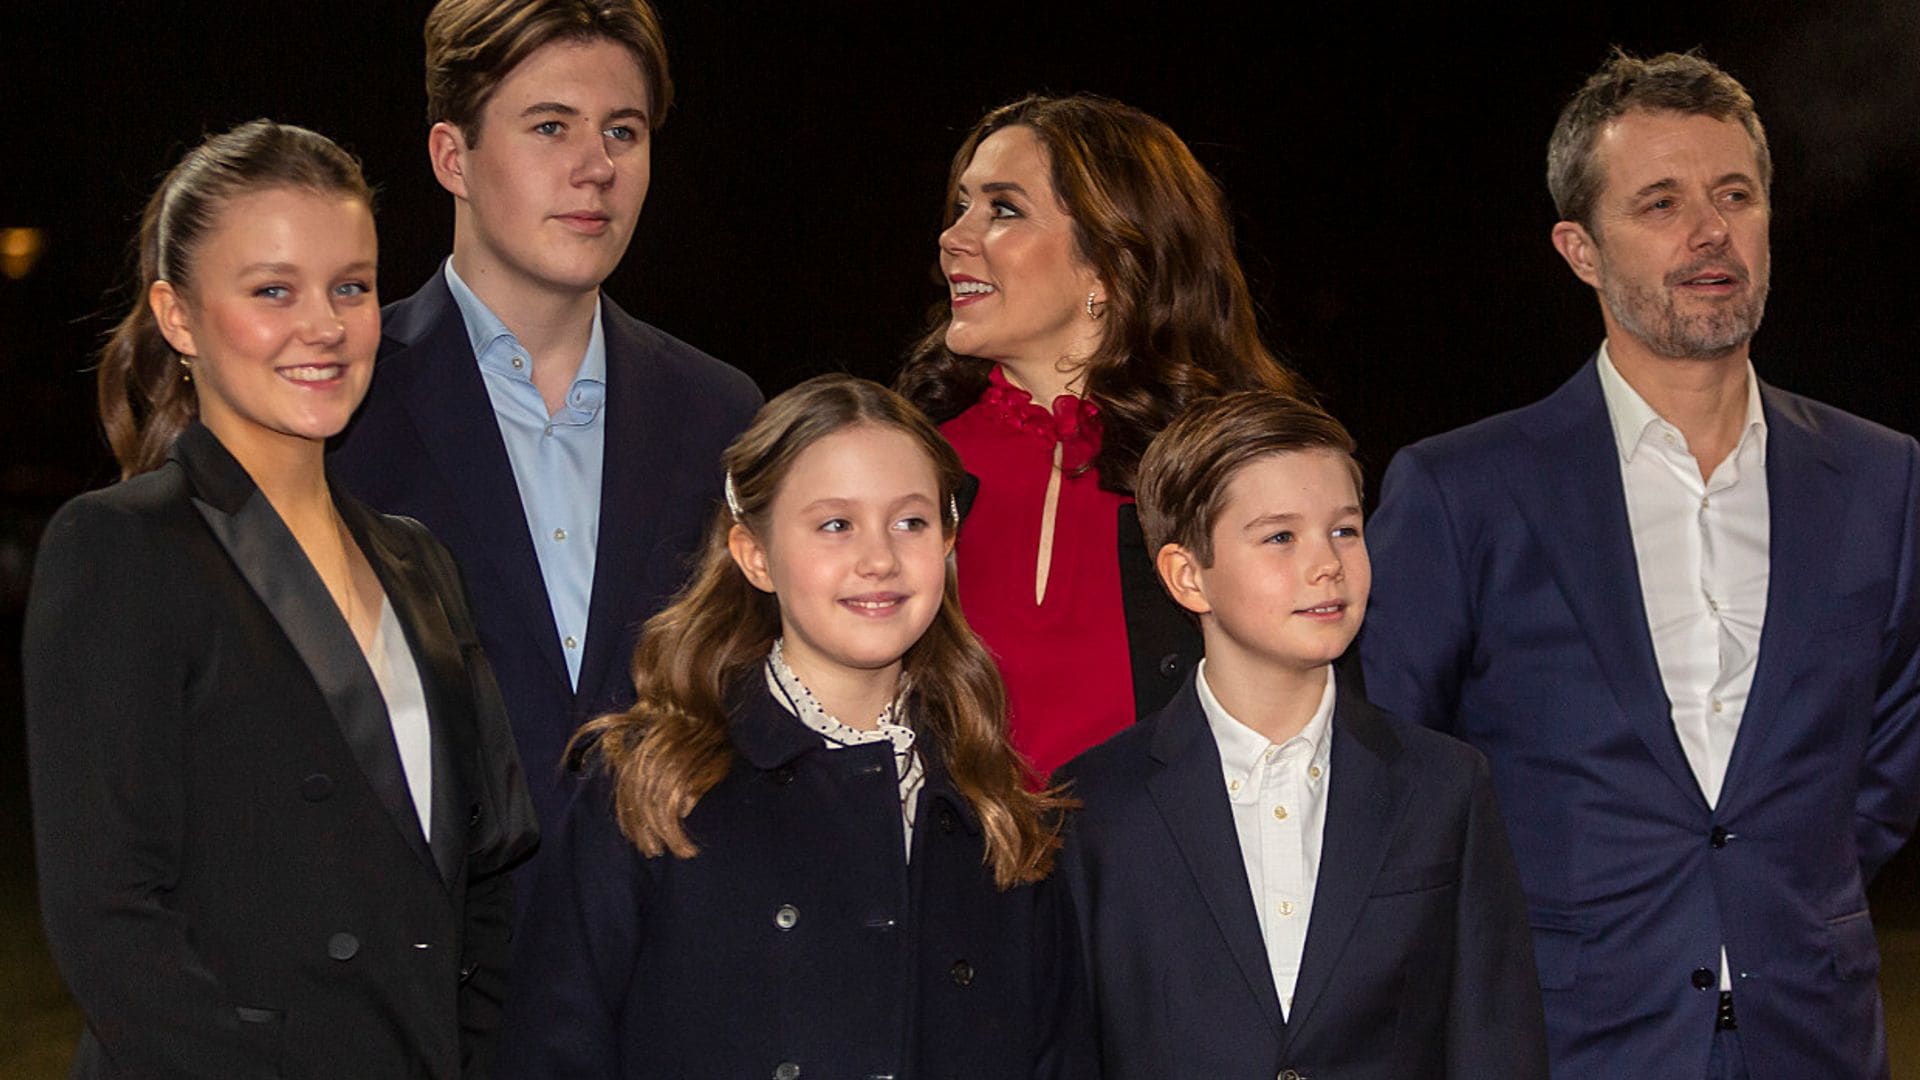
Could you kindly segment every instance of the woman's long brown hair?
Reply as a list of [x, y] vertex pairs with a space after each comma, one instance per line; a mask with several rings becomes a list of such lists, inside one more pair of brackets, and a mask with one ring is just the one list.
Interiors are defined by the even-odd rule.
[[[1077, 253], [1099, 273], [1108, 294], [1102, 344], [1085, 364], [1084, 394], [1101, 408], [1103, 444], [1092, 464], [1104, 489], [1131, 494], [1139, 459], [1154, 436], [1195, 400], [1238, 389], [1273, 389], [1304, 398], [1308, 388], [1263, 344], [1220, 188], [1169, 126], [1138, 109], [1094, 95], [1063, 97], [1030, 96], [991, 111], [977, 124], [958, 150], [951, 165], [944, 223], [952, 224], [959, 180], [982, 140], [1005, 127], [1027, 126], [1046, 151], [1056, 196], [1070, 216]], [[894, 386], [939, 423], [973, 405], [987, 386], [990, 361], [953, 354], [944, 343], [952, 312], [944, 296], [929, 315], [929, 329], [912, 350]]]
[[[633, 658], [632, 673], [638, 697], [632, 709], [592, 720], [575, 735], [569, 750], [611, 774], [616, 818], [624, 834], [647, 856], [693, 857], [698, 851], [683, 823], [698, 801], [735, 767], [726, 706], [728, 691], [742, 678], [756, 676], [781, 628], [777, 599], [751, 586], [730, 556], [726, 538], [736, 519], [722, 507], [711, 521], [695, 575], [669, 606], [647, 622]], [[997, 669], [961, 614], [951, 571], [937, 616], [903, 658], [902, 683], [910, 687], [913, 724], [941, 757], [954, 784], [982, 821], [987, 861], [1000, 888], [1044, 878], [1052, 868], [1064, 799], [1031, 788], [1032, 772], [1007, 741], [1005, 692]], [[957, 455], [922, 414], [898, 395], [870, 381], [832, 374], [809, 380], [770, 401], [723, 455], [744, 527], [762, 531], [777, 490], [800, 453], [827, 435], [861, 424], [902, 431], [925, 451], [937, 471], [940, 505], [947, 506], [965, 476]]]

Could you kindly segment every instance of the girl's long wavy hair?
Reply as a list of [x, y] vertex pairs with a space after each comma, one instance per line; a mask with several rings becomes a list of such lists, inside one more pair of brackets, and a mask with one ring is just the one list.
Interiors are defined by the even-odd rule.
[[[638, 702], [627, 711], [596, 718], [576, 732], [568, 754], [611, 774], [616, 818], [624, 834], [647, 856], [693, 857], [698, 850], [683, 824], [696, 803], [728, 774], [734, 764], [726, 702], [737, 681], [756, 676], [782, 626], [777, 599], [753, 587], [732, 560], [726, 540], [736, 518], [722, 506], [711, 521], [696, 572], [670, 605], [647, 622], [631, 664]], [[904, 657], [902, 679], [910, 689], [910, 714], [922, 739], [930, 739], [958, 790], [971, 804], [984, 826], [986, 859], [1000, 888], [1041, 879], [1051, 871], [1065, 799], [1031, 788], [1032, 771], [1007, 742], [1005, 691], [996, 667], [961, 613], [950, 570], [938, 614]], [[841, 374], [809, 380], [770, 401], [724, 454], [742, 525], [763, 535], [771, 503], [798, 456], [821, 438], [859, 424], [901, 431], [921, 447], [936, 468], [940, 506], [947, 507], [965, 476], [957, 454], [924, 416], [897, 394], [877, 384]], [[943, 516], [943, 528], [950, 537], [956, 524]]]
[[355, 197], [372, 209], [373, 194], [356, 159], [330, 140], [306, 128], [259, 119], [207, 138], [171, 169], [146, 204], [135, 244], [134, 297], [102, 350], [97, 369], [97, 402], [101, 423], [124, 479], [161, 466], [178, 434], [198, 418], [198, 399], [177, 354], [163, 336], [147, 299], [155, 281], [166, 280], [185, 296], [192, 297], [196, 256], [228, 203], [240, 196], [279, 187]]
[[[1069, 215], [1077, 254], [1098, 272], [1107, 289], [1103, 342], [1085, 365], [1084, 393], [1101, 409], [1103, 444], [1092, 464], [1104, 489], [1131, 494], [1138, 462], [1153, 437], [1195, 400], [1234, 390], [1270, 388], [1305, 398], [1307, 388], [1261, 341], [1254, 305], [1237, 258], [1223, 193], [1180, 138], [1164, 122], [1122, 103], [1087, 94], [1056, 98], [1033, 95], [992, 110], [968, 134], [951, 163], [944, 224], [952, 225], [960, 178], [983, 139], [1006, 127], [1030, 128], [1047, 155], [1055, 194]], [[987, 386], [990, 361], [953, 354], [944, 340], [952, 312], [944, 296], [929, 314], [929, 328], [912, 349], [894, 386], [939, 423], [972, 406]]]

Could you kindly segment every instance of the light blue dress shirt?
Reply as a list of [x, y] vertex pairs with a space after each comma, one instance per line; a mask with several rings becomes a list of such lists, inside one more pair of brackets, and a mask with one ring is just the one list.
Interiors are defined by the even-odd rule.
[[449, 259], [444, 266], [447, 283], [464, 321], [511, 464], [571, 682], [577, 687], [585, 642], [596, 559], [605, 438], [606, 351], [600, 304], [596, 298], [590, 339], [561, 409], [549, 417], [543, 398], [533, 382], [530, 355], [500, 319], [462, 281]]

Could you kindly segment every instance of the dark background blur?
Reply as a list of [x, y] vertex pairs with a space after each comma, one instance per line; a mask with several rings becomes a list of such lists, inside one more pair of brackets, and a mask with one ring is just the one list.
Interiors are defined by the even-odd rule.
[[[652, 191], [630, 257], [606, 288], [629, 311], [750, 372], [770, 395], [810, 375], [839, 368], [886, 380], [942, 291], [932, 272], [948, 157], [981, 111], [1031, 90], [1103, 92], [1169, 121], [1225, 186], [1266, 332], [1356, 432], [1372, 483], [1404, 443], [1543, 396], [1574, 370], [1601, 337], [1596, 304], [1547, 243], [1554, 216], [1542, 179], [1545, 141], [1561, 103], [1616, 43], [1639, 53], [1698, 47], [1748, 85], [1768, 127], [1776, 164], [1772, 303], [1754, 352], [1762, 377], [1908, 432], [1920, 425], [1920, 385], [1910, 373], [1920, 316], [1910, 264], [1920, 227], [1920, 4], [1900, 2], [1633, 6], [1581, 4], [1497, 17], [1473, 5], [1226, 6], [1205, 4], [755, 4], [660, 0], [680, 99], [654, 142]], [[36, 532], [58, 503], [113, 476], [93, 415], [89, 353], [126, 303], [126, 246], [156, 177], [204, 134], [261, 115], [316, 127], [358, 153], [381, 190], [382, 297], [412, 293], [448, 250], [452, 209], [426, 169], [419, 2], [59, 4], [10, 0], [0, 12], [0, 229], [37, 228], [40, 248], [0, 232], [0, 1077], [62, 1073], [78, 1022], [45, 958], [33, 906], [18, 684], [19, 618]], [[1920, 874], [1905, 856], [1876, 886], [1897, 1065], [1920, 1076], [1920, 1052], [1900, 1042], [1920, 1013]]]

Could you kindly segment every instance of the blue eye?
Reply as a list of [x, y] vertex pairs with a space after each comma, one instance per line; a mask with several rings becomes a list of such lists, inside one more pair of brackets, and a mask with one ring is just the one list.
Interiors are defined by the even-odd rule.
[[605, 129], [602, 133], [606, 137], [623, 142], [631, 142], [637, 139], [638, 135], [634, 128], [622, 124]]
[[824, 521], [819, 527], [820, 531], [831, 533], [842, 533], [851, 529], [851, 523], [842, 517]]
[[557, 135], [565, 129], [565, 123], [555, 120], [548, 120], [537, 125], [531, 130], [542, 135]]
[[1333, 533], [1334, 537], [1357, 538], [1361, 535], [1361, 528], [1357, 525], [1344, 525], [1336, 528]]
[[1287, 544], [1293, 542], [1295, 538], [1293, 532], [1289, 530], [1283, 530], [1271, 535], [1264, 542], [1271, 543]]
[[367, 295], [373, 291], [371, 285], [365, 282], [357, 281], [341, 283], [334, 290], [336, 295], [347, 297], [355, 297]]
[[274, 300], [283, 299], [290, 293], [290, 289], [283, 285], [266, 285], [256, 289], [253, 295], [264, 298]]

